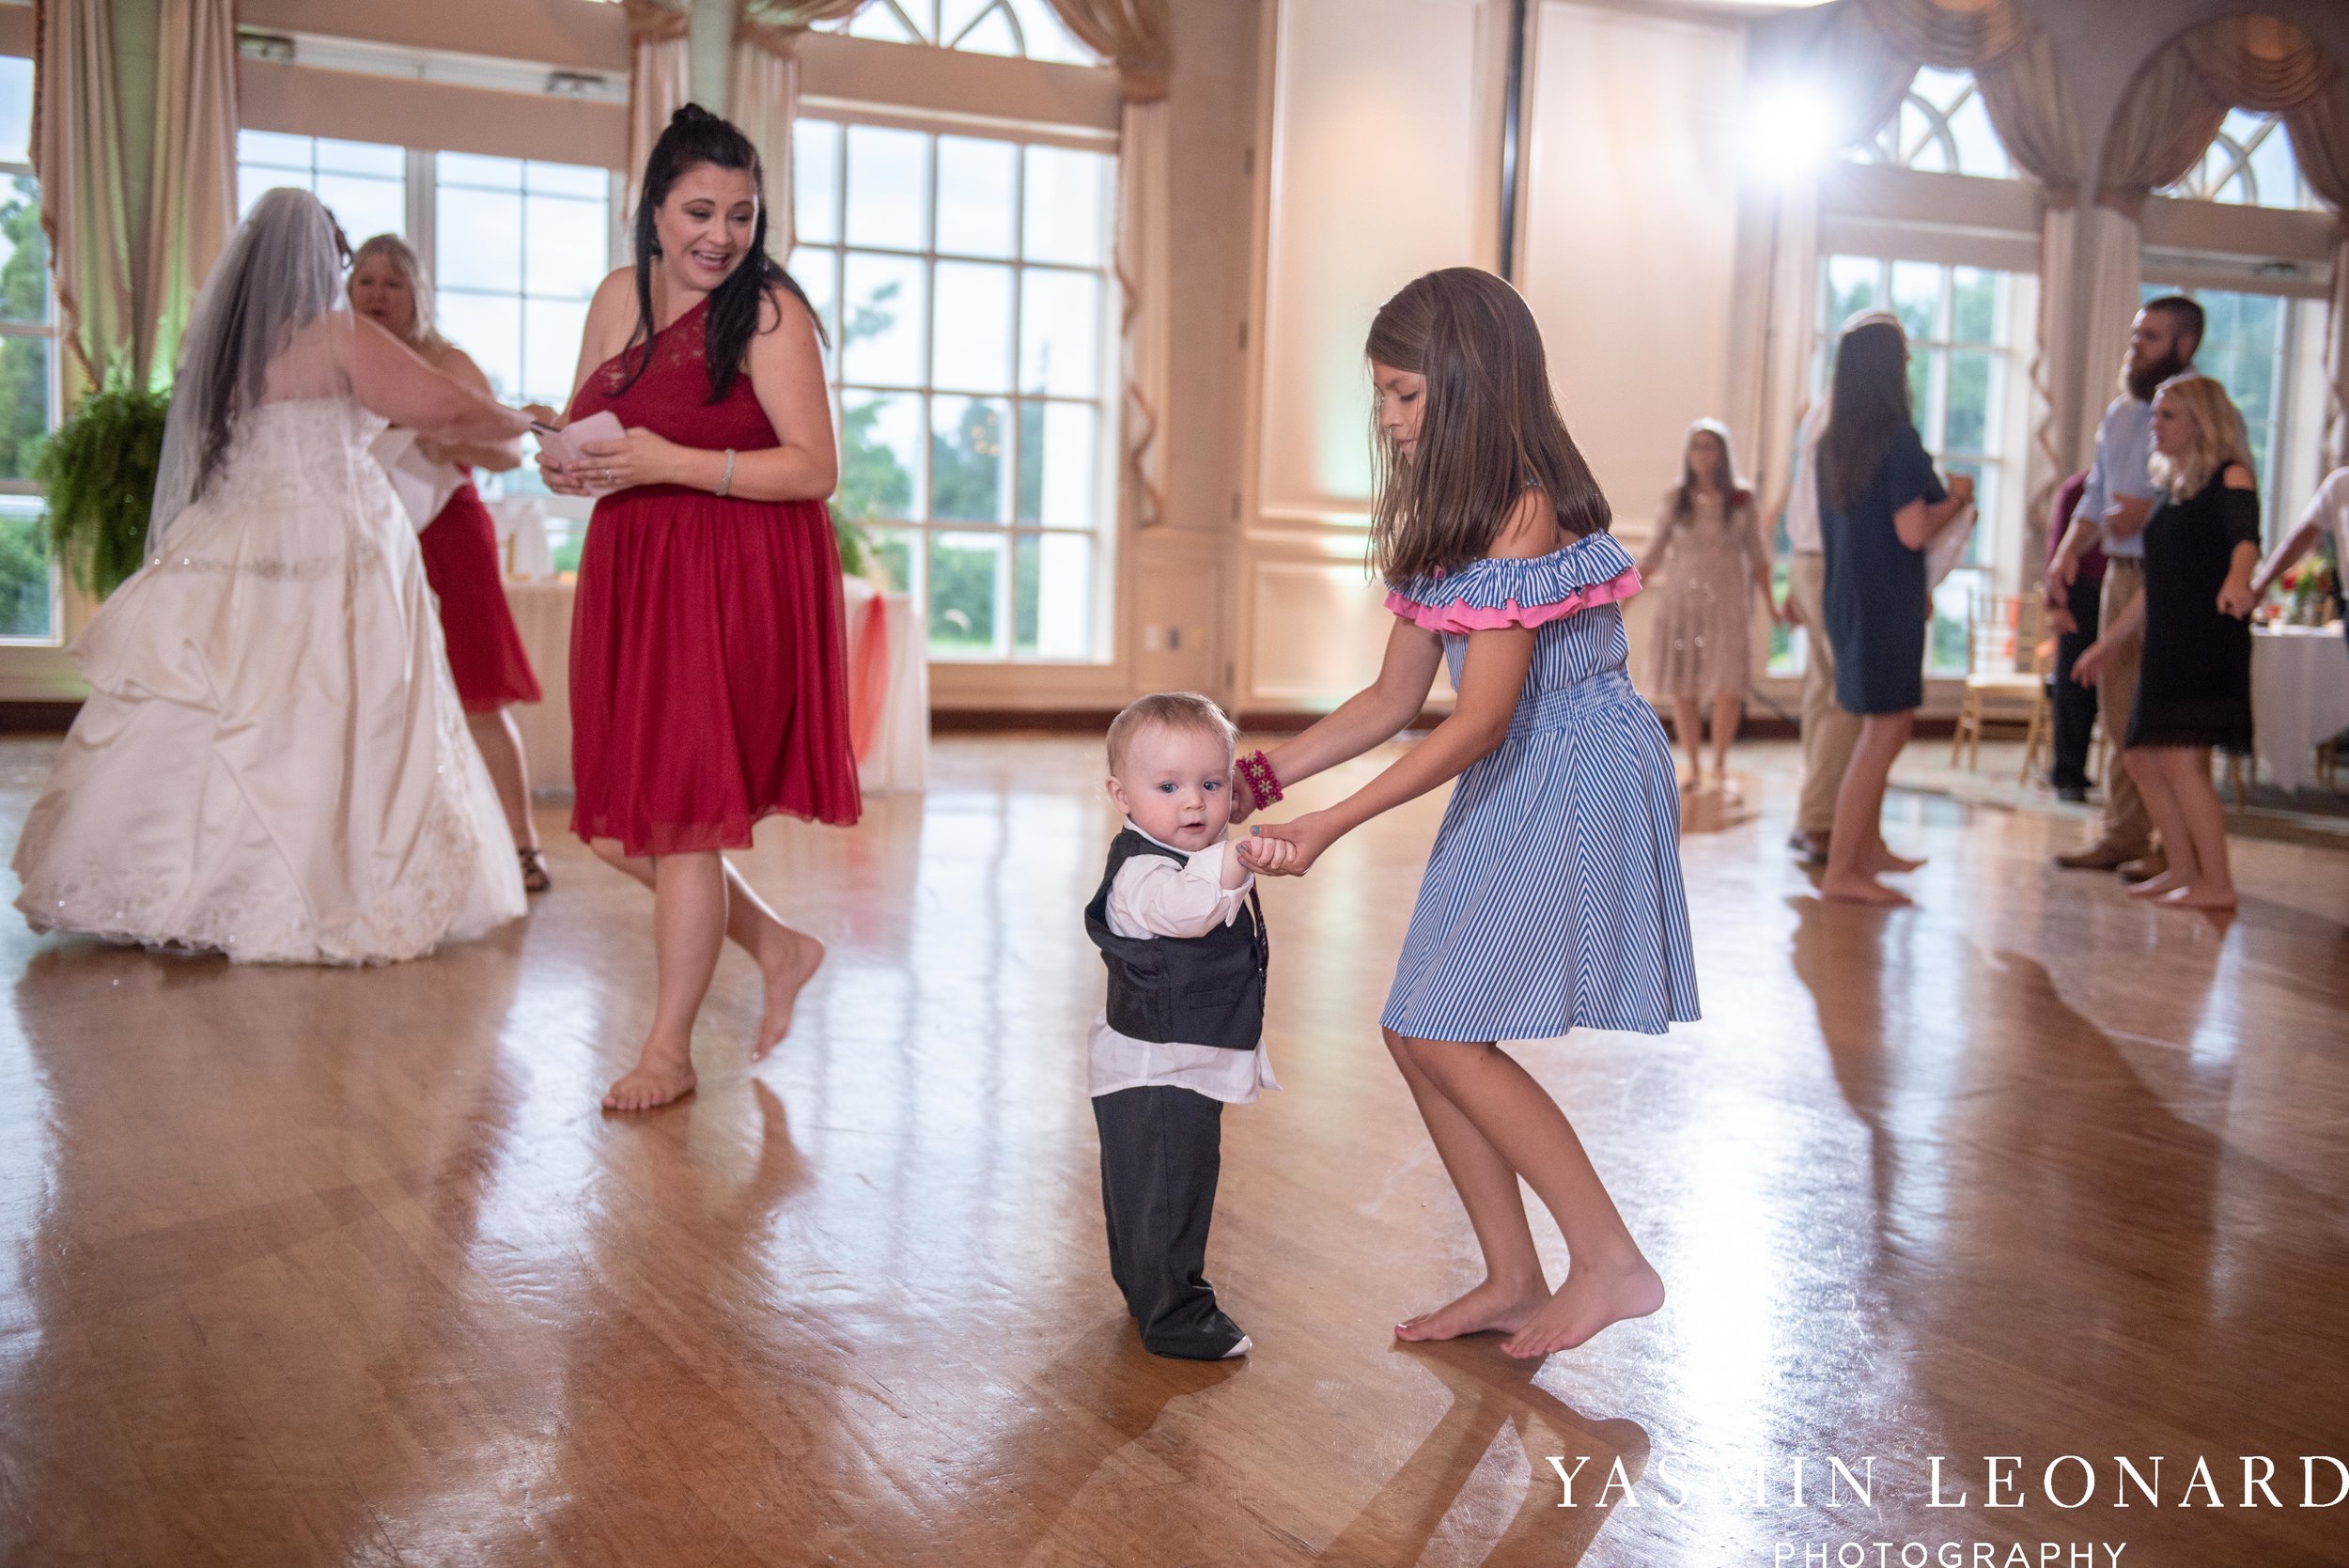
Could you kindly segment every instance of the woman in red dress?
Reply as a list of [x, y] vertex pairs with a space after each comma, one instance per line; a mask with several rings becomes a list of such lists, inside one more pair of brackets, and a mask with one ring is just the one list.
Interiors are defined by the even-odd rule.
[[[437, 597], [446, 655], [471, 734], [497, 789], [517, 848], [525, 890], [538, 893], [551, 885], [533, 816], [524, 753], [509, 705], [541, 701], [540, 690], [506, 603], [492, 518], [469, 479], [456, 489], [418, 539], [428, 582]], [[368, 240], [355, 253], [348, 292], [354, 311], [386, 328], [439, 370], [490, 396], [491, 384], [469, 356], [441, 336], [433, 323], [429, 286], [412, 249], [398, 236], [384, 233]], [[418, 448], [429, 459], [502, 474], [521, 465], [520, 441], [451, 446], [420, 439]]]
[[604, 1107], [632, 1111], [668, 1103], [694, 1087], [690, 1031], [727, 937], [758, 962], [766, 989], [753, 1056], [763, 1056], [787, 1033], [797, 995], [823, 959], [822, 943], [785, 924], [720, 853], [751, 846], [753, 824], [775, 812], [846, 826], [862, 811], [848, 719], [840, 563], [825, 500], [836, 486], [837, 460], [817, 324], [801, 290], [767, 255], [761, 169], [753, 145], [730, 124], [692, 104], [677, 113], [650, 154], [634, 226], [635, 264], [606, 278], [589, 309], [570, 420], [611, 410], [626, 428], [623, 438], [587, 445], [579, 459], [539, 456], [551, 489], [599, 496], [583, 553], [571, 655], [576, 832], [604, 860], [654, 890], [655, 1015], [635, 1067], [611, 1086]]

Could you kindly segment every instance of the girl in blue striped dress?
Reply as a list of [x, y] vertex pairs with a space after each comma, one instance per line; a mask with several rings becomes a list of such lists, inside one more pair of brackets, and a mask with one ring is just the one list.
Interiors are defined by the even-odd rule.
[[[1657, 1032], [1699, 1015], [1677, 850], [1678, 796], [1669, 744], [1653, 712], [1629, 683], [1619, 602], [1640, 587], [1632, 558], [1608, 532], [1610, 510], [1558, 413], [1533, 318], [1510, 286], [1483, 271], [1454, 268], [1419, 278], [1379, 310], [1366, 344], [1378, 401], [1378, 484], [1371, 544], [1396, 618], [1377, 681], [1283, 747], [1242, 759], [1237, 805], [1260, 809], [1291, 784], [1388, 741], [1419, 714], [1443, 659], [1458, 696], [1453, 714], [1373, 782], [1333, 807], [1255, 831], [1297, 845], [1296, 876], [1352, 827], [1455, 780], [1382, 1020], [1385, 1038], [1459, 1192], [1485, 1256], [1486, 1279], [1453, 1302], [1397, 1326], [1406, 1341], [1501, 1330], [1509, 1355], [1533, 1358], [1579, 1344], [1610, 1323], [1656, 1312], [1664, 1294], [1559, 1106], [1497, 1042], [1556, 1038], [1578, 1027]], [[1570, 1252], [1566, 1281], [1549, 1290], [1518, 1191], [1520, 1175], [1551, 1211]]]

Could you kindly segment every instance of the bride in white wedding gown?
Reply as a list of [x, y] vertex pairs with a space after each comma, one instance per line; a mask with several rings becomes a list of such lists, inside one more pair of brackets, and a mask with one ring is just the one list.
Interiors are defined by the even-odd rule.
[[408, 960], [523, 914], [525, 899], [499, 799], [467, 732], [412, 525], [367, 445], [388, 420], [450, 441], [507, 440], [529, 421], [432, 369], [385, 331], [340, 307], [340, 233], [313, 195], [283, 188], [266, 194], [239, 229], [201, 293], [174, 394], [144, 568], [114, 593], [71, 651], [91, 690], [17, 843], [18, 905], [33, 926], [248, 961], [357, 963]]

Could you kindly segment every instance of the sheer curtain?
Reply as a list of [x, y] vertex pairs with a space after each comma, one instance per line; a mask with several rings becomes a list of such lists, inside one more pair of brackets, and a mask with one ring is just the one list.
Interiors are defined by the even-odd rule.
[[168, 386], [198, 289], [227, 241], [236, 221], [237, 41], [234, 0], [163, 0], [142, 303], [135, 351], [139, 371], [152, 385]]
[[760, 151], [770, 212], [770, 249], [779, 257], [787, 257], [796, 236], [791, 141], [799, 90], [798, 41], [811, 25], [853, 15], [866, 0], [739, 0], [729, 85], [728, 114]]
[[36, 100], [32, 154], [41, 189], [40, 220], [47, 234], [60, 313], [61, 336], [90, 385], [131, 371], [137, 337], [112, 9], [108, 0], [37, 0]]
[[630, 225], [642, 190], [643, 174], [651, 148], [672, 116], [690, 98], [691, 54], [688, 36], [692, 0], [625, 0], [631, 42], [626, 213]]

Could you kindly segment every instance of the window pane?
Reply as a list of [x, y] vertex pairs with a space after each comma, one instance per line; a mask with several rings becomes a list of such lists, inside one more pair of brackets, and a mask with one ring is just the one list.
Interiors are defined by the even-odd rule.
[[33, 91], [33, 62], [28, 57], [0, 56], [0, 162], [30, 163], [29, 152]]
[[916, 520], [915, 498], [916, 480], [921, 472], [922, 400], [914, 395], [848, 391], [843, 393], [840, 438], [842, 457], [840, 479], [832, 505], [841, 515], [856, 521], [876, 519]]
[[1960, 350], [1949, 352], [1944, 447], [1949, 451], [1981, 453], [1988, 450], [1992, 384], [1992, 355], [1984, 351]]
[[316, 141], [316, 163], [319, 172], [369, 176], [405, 181], [405, 150], [397, 146], [337, 140], [321, 137]]
[[787, 269], [793, 278], [802, 288], [835, 353], [838, 346], [837, 314], [837, 257], [833, 252], [801, 247], [793, 251]]
[[[302, 136], [241, 129], [237, 136], [237, 156], [239, 163], [299, 171], [306, 176], [312, 169], [311, 138]], [[296, 182], [307, 188], [307, 179]]]
[[873, 563], [891, 590], [914, 595], [918, 602], [921, 596], [920, 568], [923, 559], [920, 544], [921, 536], [917, 531], [898, 529], [872, 529], [870, 533], [872, 542], [871, 554]]
[[1873, 258], [1839, 256], [1829, 257], [1826, 266], [1828, 300], [1820, 323], [1828, 333], [1839, 333], [1844, 321], [1853, 314], [1878, 306], [1882, 300], [1880, 282], [1881, 264]]
[[841, 127], [835, 122], [802, 118], [794, 122], [792, 159], [794, 219], [797, 239], [802, 242], [833, 243], [839, 239], [839, 156]]
[[46, 240], [39, 223], [38, 183], [31, 176], [9, 177], [8, 195], [0, 201], [0, 319], [21, 322], [45, 322], [50, 318]]
[[36, 496], [0, 497], [0, 638], [50, 639], [55, 636], [54, 599], [45, 509]]
[[1891, 309], [1900, 318], [1912, 343], [1919, 339], [1937, 336], [1943, 269], [1931, 263], [1895, 261], [1891, 270]]
[[928, 235], [928, 138], [920, 132], [867, 126], [852, 126], [848, 129], [848, 188], [847, 238], [850, 243], [908, 250], [923, 249]]
[[1012, 254], [1018, 147], [1006, 142], [947, 136], [939, 139], [939, 199], [937, 250], [946, 253], [1007, 257]]
[[1097, 410], [1088, 404], [1030, 402], [1021, 404], [1018, 520], [1061, 527], [1089, 528], [1097, 524], [1098, 441]]
[[1930, 447], [1937, 450], [1941, 443], [1939, 431], [1934, 420], [1930, 396], [1930, 385], [1933, 364], [1940, 351], [1912, 347], [1907, 363], [1907, 374], [1913, 419], [1922, 441]]
[[1100, 154], [1056, 147], [1033, 146], [1025, 148], [1026, 171], [1023, 221], [1023, 255], [1026, 259], [1098, 266], [1104, 258], [1108, 159]]
[[995, 653], [999, 584], [1004, 540], [999, 536], [980, 534], [943, 534], [931, 536], [929, 555], [929, 645], [933, 656], [986, 656]]
[[569, 400], [588, 308], [585, 301], [529, 299], [522, 303], [525, 357], [521, 384], [513, 390], [517, 400], [544, 402], [561, 409]]
[[372, 178], [322, 174], [316, 179], [316, 194], [333, 214], [354, 248], [366, 239], [381, 233], [404, 234], [406, 226], [406, 198], [404, 181], [388, 181]]
[[847, 307], [842, 337], [842, 376], [847, 380], [887, 385], [918, 385], [922, 380], [926, 331], [922, 263], [915, 259], [850, 253], [847, 259], [844, 291]]
[[521, 286], [521, 202], [517, 196], [443, 186], [437, 194], [436, 284], [444, 290], [475, 289], [518, 292]]
[[1002, 400], [942, 396], [934, 399], [931, 447], [931, 517], [933, 520], [1001, 522], [1004, 520], [1003, 452], [1006, 431], [1006, 406]]
[[522, 165], [521, 160], [443, 151], [437, 154], [437, 179], [443, 186], [458, 184], [486, 188], [505, 192], [519, 192], [521, 187]]
[[1046, 659], [1082, 659], [1093, 653], [1093, 618], [1096, 592], [1093, 564], [1094, 541], [1082, 535], [1024, 535], [1017, 540], [1015, 558], [1014, 648], [1017, 653]]
[[1101, 284], [1097, 274], [1029, 270], [1022, 278], [1019, 390], [1076, 396], [1093, 396], [1099, 381]]
[[441, 333], [475, 361], [502, 399], [515, 396], [524, 380], [521, 351], [521, 302], [517, 296], [461, 293], [443, 289], [437, 297], [436, 305]]
[[1949, 131], [1957, 147], [1958, 172], [1969, 176], [2002, 179], [2011, 177], [2011, 168], [2004, 149], [1990, 120], [1980, 92], [1971, 93], [1949, 120]]
[[1926, 667], [1930, 675], [1954, 676], [1968, 673], [1968, 615], [1972, 596], [1988, 590], [1988, 573], [1963, 567], [1952, 571], [1933, 592], [1933, 617], [1929, 628]]
[[1046, 0], [1008, 0], [1010, 9], [1019, 17], [1028, 58], [1079, 65], [1097, 65], [1100, 59], [1066, 30]]
[[27, 479], [51, 427], [49, 338], [11, 336], [0, 339], [0, 478]]
[[940, 262], [934, 271], [935, 339], [932, 383], [941, 388], [990, 392], [1009, 391], [1011, 380], [1012, 271], [1009, 267], [976, 263]]
[[538, 194], [573, 195], [609, 203], [610, 177], [608, 170], [596, 166], [531, 162], [525, 167], [525, 181], [528, 191]]
[[531, 294], [587, 301], [605, 273], [608, 243], [608, 208], [604, 202], [589, 202], [568, 197], [531, 196], [524, 199], [526, 232], [524, 287]]
[[1978, 345], [1997, 342], [1997, 274], [1987, 270], [1961, 266], [1953, 269], [1952, 340]]
[[[941, 39], [961, 52], [1007, 57], [1020, 57], [1020, 40], [1007, 16], [987, 0], [943, 0]], [[971, 19], [973, 12], [977, 12], [975, 23]]]

